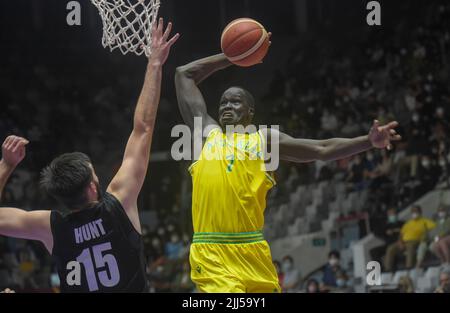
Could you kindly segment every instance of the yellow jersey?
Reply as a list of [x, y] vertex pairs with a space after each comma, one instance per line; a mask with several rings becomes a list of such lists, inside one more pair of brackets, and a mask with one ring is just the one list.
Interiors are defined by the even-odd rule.
[[264, 153], [264, 138], [259, 131], [251, 134], [237, 133], [227, 134], [217, 127], [208, 134], [198, 161], [194, 162], [189, 169], [193, 181], [192, 208], [193, 227], [195, 233], [241, 233], [259, 231], [263, 229], [267, 192], [276, 184], [272, 173], [265, 172]]

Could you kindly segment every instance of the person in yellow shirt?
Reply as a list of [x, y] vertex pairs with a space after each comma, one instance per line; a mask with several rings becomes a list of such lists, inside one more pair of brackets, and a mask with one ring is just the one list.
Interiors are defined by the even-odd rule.
[[426, 218], [422, 216], [422, 208], [418, 205], [416, 205], [411, 208], [411, 219], [402, 226], [400, 233], [399, 240], [387, 247], [384, 266], [385, 271], [390, 272], [395, 269], [396, 257], [401, 253], [406, 253], [406, 268], [410, 270], [414, 266], [418, 247], [421, 242], [426, 240], [429, 231], [436, 227], [436, 223], [430, 219]]
[[[395, 133], [398, 122], [392, 122], [382, 127], [376, 120], [368, 135], [350, 139], [311, 140], [294, 138], [273, 128], [257, 129], [249, 130], [256, 110], [256, 103], [251, 93], [240, 87], [229, 87], [221, 97], [218, 109], [218, 122], [207, 113], [207, 106], [198, 85], [216, 71], [227, 68], [233, 64], [222, 54], [217, 54], [177, 68], [175, 79], [176, 89], [179, 107], [184, 120], [194, 134], [194, 151], [197, 142], [203, 142], [203, 149], [192, 158], [196, 159], [189, 169], [193, 182], [192, 205], [192, 217], [194, 234], [190, 252], [191, 278], [200, 292], [281, 292], [276, 271], [272, 261], [270, 248], [263, 235], [264, 219], [267, 192], [275, 185], [275, 180], [272, 172], [268, 171], [264, 159], [265, 145], [272, 151], [278, 146], [279, 159], [296, 162], [330, 161], [348, 157], [376, 147], [382, 149], [391, 147], [391, 141], [396, 141], [402, 138]], [[201, 129], [196, 127], [198, 118], [201, 122]], [[234, 131], [225, 131], [231, 127], [234, 127]], [[241, 126], [241, 130], [237, 130], [237, 126]]]

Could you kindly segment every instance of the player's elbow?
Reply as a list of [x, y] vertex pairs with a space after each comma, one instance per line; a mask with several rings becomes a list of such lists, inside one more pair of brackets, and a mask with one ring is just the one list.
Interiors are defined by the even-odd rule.
[[187, 66], [180, 66], [176, 68], [175, 76], [175, 80], [178, 81], [181, 79], [186, 79], [191, 78], [192, 74], [189, 70]]

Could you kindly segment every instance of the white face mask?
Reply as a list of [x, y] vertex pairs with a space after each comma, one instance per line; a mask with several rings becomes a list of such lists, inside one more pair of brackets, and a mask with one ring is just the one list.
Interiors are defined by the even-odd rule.
[[411, 217], [413, 218], [411, 219], [416, 219], [420, 216], [419, 215], [418, 213], [412, 213]]
[[329, 264], [332, 266], [334, 266], [338, 265], [339, 261], [339, 260], [334, 258], [329, 260]]
[[282, 265], [283, 272], [287, 272], [291, 270], [292, 266], [293, 265], [289, 262], [284, 262]]

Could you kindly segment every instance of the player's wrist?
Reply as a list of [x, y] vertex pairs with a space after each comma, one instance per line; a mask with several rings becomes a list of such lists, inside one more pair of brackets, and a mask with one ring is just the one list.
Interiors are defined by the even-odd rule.
[[163, 61], [162, 63], [159, 59], [155, 58], [155, 59], [150, 58], [148, 63], [147, 68], [151, 69], [160, 68], [163, 66]]
[[14, 170], [17, 166], [18, 165], [10, 162], [9, 162], [2, 158], [1, 160], [0, 158], [0, 168], [6, 171], [8, 171], [10, 172]]

